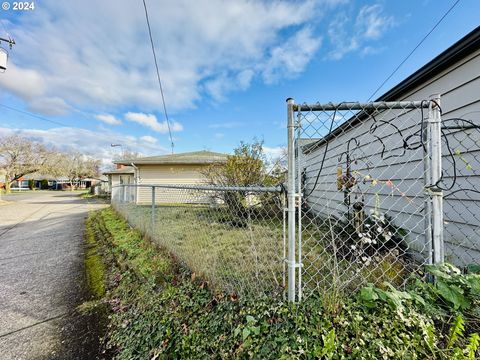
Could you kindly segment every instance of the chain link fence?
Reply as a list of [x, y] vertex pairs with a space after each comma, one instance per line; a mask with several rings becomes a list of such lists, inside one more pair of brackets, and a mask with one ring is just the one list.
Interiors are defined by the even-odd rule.
[[297, 284], [289, 293], [290, 300], [314, 293], [341, 295], [355, 290], [369, 282], [382, 287], [386, 282], [399, 287], [403, 286], [411, 273], [421, 269], [422, 265], [449, 261], [461, 267], [480, 263], [479, 206], [480, 180], [472, 172], [477, 165], [476, 155], [479, 149], [479, 130], [474, 125], [466, 132], [465, 123], [448, 125], [459, 119], [442, 122], [439, 96], [428, 101], [295, 105], [291, 100], [289, 105], [291, 161], [289, 172], [295, 173], [289, 184], [289, 192], [299, 205], [295, 210], [294, 231], [288, 239], [295, 242], [295, 262], [289, 264], [293, 270], [289, 274]]
[[235, 187], [172, 185], [123, 185], [113, 192], [117, 195], [112, 198], [112, 204], [117, 211], [124, 216], [131, 225], [139, 229], [159, 245], [165, 248], [194, 272], [196, 276], [206, 280], [213, 289], [241, 296], [281, 296], [285, 287], [285, 210], [284, 194], [277, 187]]
[[421, 272], [423, 265], [448, 261], [464, 269], [480, 264], [480, 128], [473, 119], [446, 117], [442, 115], [440, 97], [422, 101], [357, 103], [294, 104], [293, 100], [288, 100], [288, 182], [277, 187], [249, 187], [193, 185], [140, 185], [126, 184], [112, 189], [112, 204], [134, 227], [138, 228], [158, 244], [168, 250], [214, 289], [241, 296], [285, 296], [291, 302], [313, 294], [332, 297], [341, 297], [369, 283], [384, 287], [386, 283], [402, 288], [412, 273]]
[[[444, 216], [445, 260], [461, 267], [466, 267], [480, 264], [480, 128], [478, 118], [478, 111], [471, 114], [466, 114], [459, 118], [445, 117], [442, 121], [442, 135], [443, 139], [442, 146], [444, 178], [443, 184], [444, 190]], [[473, 116], [477, 115], [477, 120]]]

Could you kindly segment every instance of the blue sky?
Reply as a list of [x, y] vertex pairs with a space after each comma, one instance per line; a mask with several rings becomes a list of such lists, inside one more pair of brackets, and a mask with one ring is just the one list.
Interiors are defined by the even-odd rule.
[[[297, 102], [364, 101], [434, 25], [455, 1], [446, 0], [388, 1], [308, 0], [287, 1], [207, 0], [147, 1], [150, 19], [174, 137], [175, 153], [203, 149], [230, 153], [241, 140], [264, 139], [267, 153], [277, 155], [286, 142], [286, 98], [293, 97]], [[9, 53], [9, 68], [0, 77], [0, 104], [36, 114], [57, 124], [0, 107], [0, 136], [16, 133], [65, 149], [71, 148], [102, 158], [106, 164], [119, 154], [119, 149], [110, 147], [110, 143], [119, 143], [130, 150], [149, 155], [168, 153], [170, 145], [141, 1], [42, 1], [35, 1], [35, 9], [28, 11], [0, 10], [3, 26], [0, 31], [4, 38], [6, 30], [18, 42]], [[375, 97], [383, 93], [440, 53], [480, 24], [480, 3], [476, 0], [461, 0], [434, 32]]]

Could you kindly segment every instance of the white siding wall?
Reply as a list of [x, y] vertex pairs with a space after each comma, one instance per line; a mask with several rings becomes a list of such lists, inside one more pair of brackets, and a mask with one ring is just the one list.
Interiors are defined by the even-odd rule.
[[[118, 186], [121, 184], [134, 184], [134, 174], [112, 174], [108, 176], [110, 176], [111, 182], [111, 198], [117, 201], [134, 201], [135, 191], [134, 187], [125, 187], [125, 194], [123, 194], [122, 189]], [[125, 198], [121, 199], [122, 195]]]
[[[204, 181], [200, 170], [207, 165], [186, 165], [138, 165], [139, 173], [139, 184], [146, 184], [159, 185], [163, 184], [170, 185], [176, 185], [181, 184], [190, 185], [199, 184]], [[163, 191], [159, 188], [156, 188], [156, 203], [186, 202], [195, 197], [194, 193], [189, 193], [183, 190], [175, 190]], [[151, 188], [139, 188], [138, 193], [138, 204], [151, 204]]]
[[[336, 172], [338, 166], [342, 166], [345, 174], [345, 154], [339, 163], [339, 156], [346, 151], [348, 139], [356, 138], [361, 144], [357, 148], [352, 140], [351, 144], [352, 154], [357, 160], [357, 164], [352, 164], [352, 170], [358, 171], [357, 178], [367, 175], [380, 181], [374, 187], [371, 182], [362, 183], [352, 188], [351, 202], [355, 202], [355, 195], [367, 205], [367, 211], [380, 203], [379, 210], [393, 217], [395, 224], [411, 232], [408, 238], [411, 248], [417, 252], [425, 254], [423, 203], [423, 171], [422, 150], [408, 151], [403, 155], [403, 141], [397, 130], [392, 126], [381, 123], [374, 134], [380, 137], [386, 146], [385, 158], [380, 157], [383, 144], [369, 132], [374, 119], [370, 118], [346, 131], [329, 142], [326, 157], [318, 183], [315, 189], [307, 199], [307, 203], [319, 214], [341, 216], [347, 209], [343, 202], [343, 192], [338, 190], [336, 184]], [[448, 69], [399, 100], [423, 100], [436, 93], [441, 93], [442, 119], [458, 117], [469, 119], [480, 125], [480, 50]], [[480, 194], [462, 191], [445, 200], [445, 238], [448, 243], [446, 254], [447, 260], [462, 265], [480, 261]], [[480, 133], [477, 129], [466, 131], [450, 131], [448, 137], [452, 149], [460, 151], [461, 156], [455, 156], [457, 163], [457, 185], [452, 189], [473, 188], [480, 192]], [[384, 120], [394, 125], [400, 129], [404, 138], [418, 130], [421, 117], [419, 109], [411, 111], [392, 111], [376, 116], [376, 121]], [[305, 194], [310, 193], [316, 179], [325, 149], [325, 144], [314, 151], [303, 155], [300, 159], [300, 167], [305, 170], [307, 177]], [[443, 147], [445, 178], [445, 185], [451, 184], [453, 173], [451, 159], [444, 143]], [[324, 125], [323, 135], [328, 132], [329, 122]], [[389, 179], [394, 185], [393, 189], [385, 184]]]

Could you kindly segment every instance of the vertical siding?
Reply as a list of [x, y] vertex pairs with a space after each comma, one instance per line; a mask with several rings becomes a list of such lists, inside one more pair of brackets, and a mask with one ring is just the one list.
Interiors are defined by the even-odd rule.
[[[351, 202], [364, 201], [367, 212], [376, 209], [392, 217], [396, 225], [409, 231], [408, 240], [410, 248], [418, 254], [425, 256], [423, 166], [423, 149], [403, 151], [403, 141], [406, 137], [419, 131], [421, 118], [420, 110], [384, 111], [347, 129], [337, 137], [329, 141], [325, 161], [316, 185], [313, 190], [326, 147], [323, 145], [311, 152], [307, 152], [299, 160], [300, 166], [306, 173], [305, 191], [307, 204], [315, 213], [325, 217], [333, 215], [341, 218], [347, 210], [342, 192], [337, 189], [336, 176], [338, 166], [345, 174], [347, 142], [355, 138], [359, 144], [351, 141], [351, 156], [355, 161], [351, 167], [357, 179], [364, 180], [367, 175], [377, 183], [368, 180], [357, 183], [351, 190]], [[452, 190], [465, 189], [445, 198], [445, 239], [447, 243], [447, 260], [462, 265], [480, 261], [480, 195], [467, 189], [480, 190], [480, 131], [474, 129], [466, 131], [450, 130], [445, 132], [451, 149], [456, 152], [456, 185]], [[442, 120], [461, 116], [480, 125], [480, 50], [425, 83], [400, 100], [423, 100], [436, 93], [440, 93], [443, 113]], [[305, 114], [305, 129], [302, 137], [318, 137], [312, 126], [324, 136], [328, 131], [330, 120], [311, 114]], [[455, 174], [453, 164], [444, 139], [443, 149], [444, 186], [451, 184]], [[378, 125], [373, 135], [370, 130], [375, 120]], [[338, 112], [337, 117], [345, 116], [345, 120], [354, 113], [344, 114]], [[385, 147], [383, 159], [381, 153]], [[454, 124], [446, 122], [445, 126]]]

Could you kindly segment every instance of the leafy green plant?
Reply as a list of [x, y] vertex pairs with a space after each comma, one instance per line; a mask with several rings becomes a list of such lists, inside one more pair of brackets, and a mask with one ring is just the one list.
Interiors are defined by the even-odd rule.
[[455, 343], [457, 342], [458, 338], [463, 336], [465, 330], [464, 325], [464, 321], [461, 315], [458, 315], [455, 319], [455, 320], [449, 331], [448, 341], [446, 347], [448, 348], [452, 348]]
[[437, 304], [442, 307], [456, 311], [468, 312], [480, 319], [480, 275], [473, 273], [462, 274], [460, 270], [451, 264], [442, 264], [440, 265], [430, 265], [426, 266], [427, 272], [434, 276], [435, 280], [433, 284], [425, 284], [422, 288], [438, 296]]
[[477, 357], [478, 350], [480, 346], [480, 336], [476, 333], [472, 333], [469, 338], [468, 343], [466, 347], [467, 352], [467, 356], [466, 354], [468, 360], [475, 360]]
[[156, 248], [137, 231], [132, 229], [111, 210], [107, 209], [97, 213], [88, 224], [106, 249], [100, 253], [112, 254], [115, 260], [106, 277], [107, 292], [104, 301], [110, 308], [108, 331], [106, 335], [107, 347], [117, 359], [184, 358], [188, 359], [211, 358], [301, 359], [306, 358], [341, 359], [355, 358], [362, 359], [474, 359], [478, 351], [479, 335], [468, 334], [467, 319], [463, 331], [459, 325], [443, 335], [443, 325], [430, 315], [429, 306], [437, 306], [438, 296], [433, 292], [436, 285], [424, 283], [427, 287], [420, 287], [414, 283], [408, 290], [399, 290], [387, 283], [382, 289], [369, 284], [355, 296], [345, 296], [338, 311], [330, 312], [321, 296], [310, 296], [297, 305], [268, 298], [238, 298], [232, 295], [211, 292], [204, 280], [176, 262], [165, 249]]
[[41, 189], [44, 190], [49, 188], [48, 180], [46, 179], [42, 179], [40, 185]]

